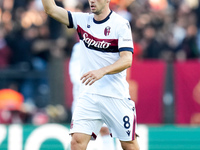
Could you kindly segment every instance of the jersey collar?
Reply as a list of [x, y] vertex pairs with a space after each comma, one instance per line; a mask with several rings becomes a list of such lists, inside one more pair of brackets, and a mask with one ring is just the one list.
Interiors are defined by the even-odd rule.
[[111, 9], [111, 11], [108, 16], [104, 19], [100, 21], [97, 21], [93, 18], [94, 23], [99, 24], [106, 22], [110, 17], [110, 15], [111, 15], [113, 11]]

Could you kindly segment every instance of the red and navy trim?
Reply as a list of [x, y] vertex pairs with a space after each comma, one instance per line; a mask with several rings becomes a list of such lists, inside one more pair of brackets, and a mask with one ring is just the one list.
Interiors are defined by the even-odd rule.
[[132, 132], [132, 140], [135, 140], [135, 136], [136, 132], [135, 134], [136, 124], [136, 116], [134, 115], [133, 125]]
[[97, 136], [93, 131], [92, 134], [93, 135], [91, 135], [94, 140], [96, 140]]
[[78, 25], [77, 28], [77, 30], [80, 40], [84, 40], [84, 34], [87, 34], [87, 38], [88, 38], [95, 41], [99, 42], [103, 42], [103, 41], [111, 44], [110, 45], [108, 48], [105, 48], [107, 49], [95, 47], [94, 45], [88, 45], [88, 43], [84, 42], [85, 46], [90, 49], [93, 50], [95, 50], [103, 52], [119, 52], [118, 47], [118, 39], [100, 39], [93, 36], [84, 30]]

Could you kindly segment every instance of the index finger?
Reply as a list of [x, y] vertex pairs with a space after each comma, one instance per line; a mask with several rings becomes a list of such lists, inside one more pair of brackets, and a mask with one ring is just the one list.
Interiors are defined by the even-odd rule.
[[87, 73], [85, 73], [85, 75], [84, 73], [80, 79], [81, 80], [89, 74]]

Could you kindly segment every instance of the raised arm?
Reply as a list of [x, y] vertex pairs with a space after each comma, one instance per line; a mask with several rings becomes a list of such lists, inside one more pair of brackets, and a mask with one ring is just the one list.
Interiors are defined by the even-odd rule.
[[42, 0], [42, 1], [44, 8], [45, 12], [50, 16], [56, 20], [68, 26], [69, 26], [68, 11], [61, 7], [57, 6], [54, 0]]

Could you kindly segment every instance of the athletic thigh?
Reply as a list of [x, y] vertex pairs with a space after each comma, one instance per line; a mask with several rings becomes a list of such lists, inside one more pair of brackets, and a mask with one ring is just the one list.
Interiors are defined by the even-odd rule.
[[139, 150], [140, 149], [138, 143], [137, 138], [134, 139], [136, 140], [128, 141], [120, 141], [121, 143], [122, 148], [125, 150]]
[[77, 149], [81, 150], [84, 149], [85, 150], [86, 149], [89, 142], [91, 138], [91, 135], [86, 134], [82, 133], [73, 133], [72, 136], [71, 145], [71, 149], [74, 150], [72, 149]]

